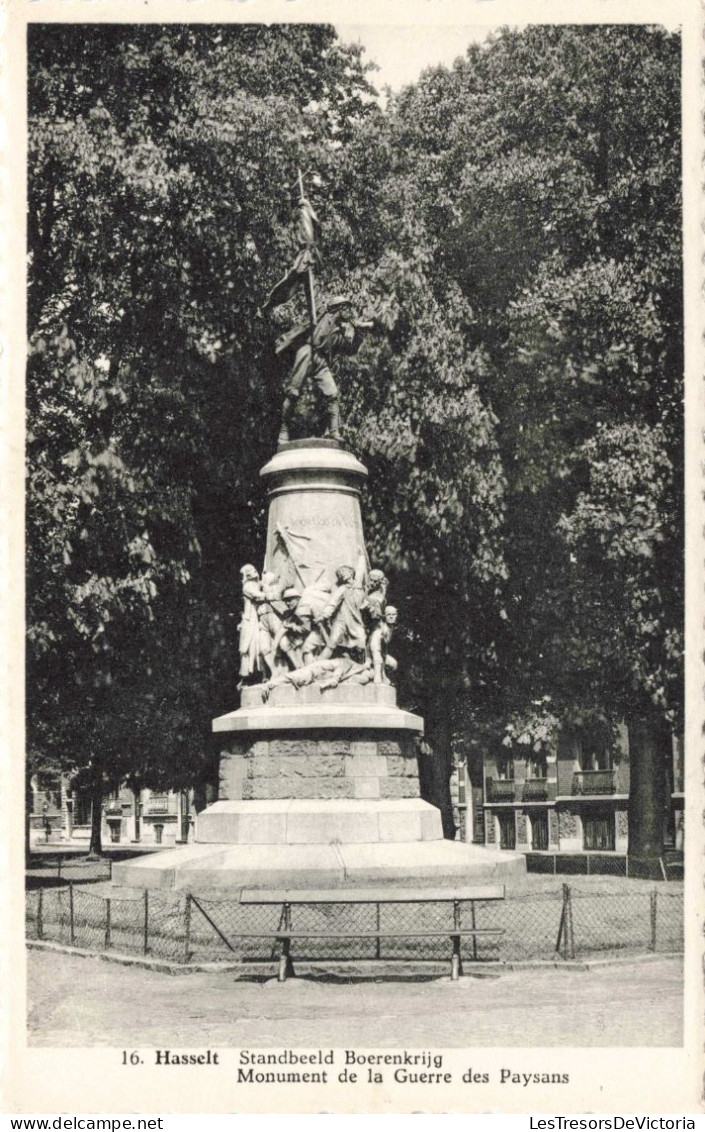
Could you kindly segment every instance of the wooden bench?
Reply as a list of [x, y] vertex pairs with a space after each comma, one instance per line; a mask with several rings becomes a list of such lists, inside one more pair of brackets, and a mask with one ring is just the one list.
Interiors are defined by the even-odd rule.
[[[284, 982], [289, 975], [294, 975], [291, 947], [292, 939], [373, 939], [377, 941], [377, 958], [380, 954], [380, 940], [385, 939], [414, 938], [448, 938], [452, 941], [451, 978], [456, 981], [462, 972], [460, 949], [461, 938], [473, 938], [473, 957], [477, 959], [477, 940], [503, 936], [503, 928], [476, 928], [475, 902], [502, 900], [505, 895], [504, 886], [475, 886], [466, 887], [401, 889], [397, 888], [322, 890], [243, 890], [239, 901], [245, 905], [281, 905], [281, 925], [271, 934], [282, 946], [277, 980]], [[292, 927], [291, 909], [298, 906], [318, 906], [331, 904], [374, 905], [376, 910], [377, 929], [353, 933], [325, 929], [299, 930]], [[387, 930], [380, 927], [380, 906], [397, 903], [425, 905], [429, 903], [453, 904], [453, 927], [444, 929], [427, 929], [420, 925], [412, 930]], [[461, 924], [461, 903], [470, 902], [470, 927]], [[261, 937], [263, 933], [248, 932], [241, 935]]]

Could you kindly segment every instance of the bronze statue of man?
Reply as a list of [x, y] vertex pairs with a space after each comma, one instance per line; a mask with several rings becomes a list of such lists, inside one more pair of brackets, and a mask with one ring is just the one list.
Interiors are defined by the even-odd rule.
[[350, 317], [352, 301], [342, 296], [337, 296], [328, 301], [325, 313], [318, 319], [308, 340], [301, 340], [310, 334], [307, 323], [300, 324], [278, 341], [277, 352], [281, 353], [298, 343], [298, 347], [285, 391], [279, 440], [280, 444], [288, 441], [292, 417], [304, 383], [308, 379], [316, 386], [325, 403], [327, 415], [326, 437], [340, 441], [340, 422], [339, 393], [333, 372], [334, 360], [338, 355], [352, 355], [359, 349], [362, 339], [362, 332], [372, 328], [373, 323], [355, 321]]
[[295, 349], [296, 353], [285, 390], [279, 445], [288, 441], [294, 410], [304, 382], [308, 380], [314, 383], [325, 403], [327, 419], [326, 437], [340, 441], [340, 415], [338, 390], [333, 371], [334, 358], [338, 355], [355, 353], [360, 346], [363, 330], [372, 329], [374, 323], [356, 321], [351, 316], [351, 301], [341, 295], [328, 300], [322, 314], [318, 314], [313, 265], [320, 259], [317, 247], [318, 218], [305, 193], [303, 174], [298, 170], [298, 217], [297, 230], [299, 249], [293, 265], [272, 289], [264, 304], [263, 310], [268, 312], [285, 303], [303, 286], [308, 317], [279, 338], [274, 349], [280, 355]]

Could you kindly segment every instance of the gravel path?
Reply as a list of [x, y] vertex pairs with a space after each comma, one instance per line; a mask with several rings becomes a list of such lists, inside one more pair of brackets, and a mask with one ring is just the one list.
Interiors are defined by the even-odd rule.
[[683, 961], [672, 957], [592, 968], [586, 971], [548, 968], [512, 971], [465, 978], [454, 984], [446, 976], [425, 981], [334, 981], [320, 976], [292, 979], [281, 985], [272, 979], [262, 982], [237, 981], [232, 972], [200, 973], [176, 976], [80, 956], [29, 949], [28, 958], [29, 1044], [36, 1046], [188, 1047], [293, 1046], [461, 1047], [504, 1046], [677, 1046], [682, 1043]]

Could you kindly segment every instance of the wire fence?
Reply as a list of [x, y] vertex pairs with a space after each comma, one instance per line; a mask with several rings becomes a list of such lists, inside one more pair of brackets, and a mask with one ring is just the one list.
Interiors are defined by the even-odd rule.
[[65, 854], [59, 854], [52, 856], [42, 854], [31, 857], [26, 870], [27, 887], [45, 887], [52, 883], [56, 884], [67, 883], [88, 883], [111, 880], [113, 858], [98, 858], [92, 859]]
[[682, 880], [684, 875], [682, 856], [649, 859], [626, 855], [590, 853], [552, 853], [543, 851], [526, 854], [527, 871], [531, 873], [574, 875], [600, 875], [659, 881]]
[[94, 951], [141, 955], [177, 963], [232, 961], [270, 961], [278, 958], [287, 913], [293, 938], [292, 953], [300, 960], [447, 959], [453, 934], [476, 929], [478, 934], [461, 938], [461, 954], [465, 961], [514, 961], [588, 958], [600, 955], [683, 951], [683, 893], [661, 889], [614, 892], [587, 891], [565, 883], [555, 890], [508, 895], [505, 900], [346, 903], [342, 892], [339, 904], [292, 903], [288, 914], [283, 905], [242, 904], [238, 899], [197, 896], [156, 890], [114, 895], [72, 883], [64, 887], [33, 889], [26, 893], [26, 931], [30, 940], [48, 940]]

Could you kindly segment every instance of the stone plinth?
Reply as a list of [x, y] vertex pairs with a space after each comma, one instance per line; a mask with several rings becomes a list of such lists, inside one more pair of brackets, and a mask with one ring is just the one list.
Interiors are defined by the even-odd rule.
[[342, 683], [335, 688], [322, 689], [318, 683], [297, 688], [286, 684], [274, 688], [266, 695], [261, 685], [242, 688], [241, 708], [212, 720], [214, 732], [238, 731], [252, 733], [282, 731], [303, 733], [325, 731], [345, 732], [365, 730], [389, 733], [400, 731], [412, 735], [423, 731], [422, 717], [397, 708], [396, 689], [390, 685]]
[[319, 799], [334, 800], [419, 798], [419, 784], [415, 737], [405, 732], [352, 731], [348, 729], [344, 737], [341, 732], [311, 732], [294, 730], [246, 736], [235, 735], [221, 752], [219, 799], [236, 800], [294, 799]]
[[346, 843], [350, 844], [429, 841], [440, 840], [442, 836], [440, 811], [417, 797], [390, 801], [328, 801], [324, 800], [218, 801], [197, 818], [197, 844], [278, 844], [297, 845]]

